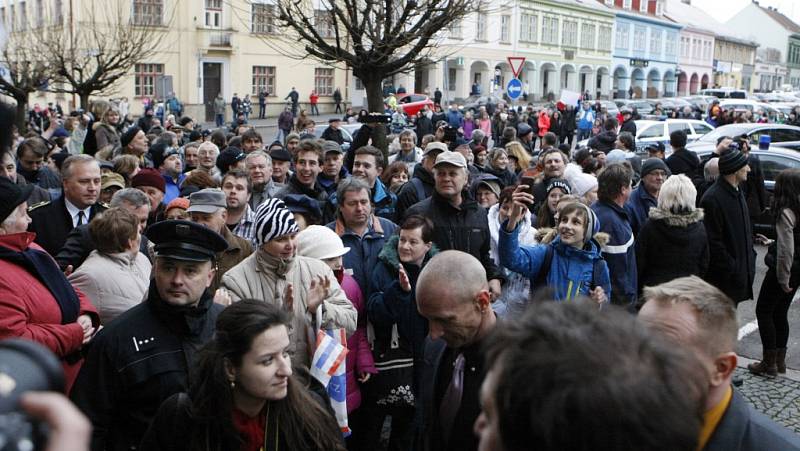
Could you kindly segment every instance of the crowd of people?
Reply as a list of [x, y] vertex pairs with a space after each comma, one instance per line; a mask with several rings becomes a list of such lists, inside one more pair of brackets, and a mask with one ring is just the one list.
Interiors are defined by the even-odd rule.
[[[800, 170], [788, 169], [777, 177], [772, 204], [767, 206], [763, 175], [746, 136], [721, 137], [713, 154], [702, 159], [686, 148], [685, 131], [671, 133], [669, 154], [662, 145], [650, 145], [646, 158], [636, 154], [634, 111], [624, 110], [620, 121], [590, 102], [521, 113], [504, 105], [482, 108], [471, 118], [455, 107], [422, 109], [411, 125], [388, 135], [389, 157], [378, 146], [382, 124], [352, 113], [331, 119], [321, 139], [312, 136], [313, 120], [288, 104], [275, 141], [265, 140], [240, 111], [231, 126], [205, 130], [188, 115], [158, 118], [151, 109], [134, 123], [110, 102], [96, 101], [89, 112], [72, 112], [62, 124], [54, 112], [39, 133], [2, 135], [3, 171], [0, 178], [0, 337], [24, 337], [43, 344], [61, 359], [69, 397], [92, 424], [92, 450], [281, 450], [466, 450], [581, 449], [677, 450], [800, 449], [800, 439], [755, 411], [731, 384], [736, 366], [736, 305], [754, 297], [755, 243], [771, 241], [753, 232], [752, 219], [771, 206], [777, 234], [767, 254], [768, 270], [756, 302], [764, 358], [748, 370], [769, 378], [786, 371], [788, 308], [800, 282]], [[321, 330], [339, 336], [345, 385], [319, 379]], [[345, 150], [341, 124], [362, 118], [349, 149]], [[14, 111], [2, 106], [0, 120], [10, 131]], [[588, 139], [589, 145], [571, 150], [574, 140]]]

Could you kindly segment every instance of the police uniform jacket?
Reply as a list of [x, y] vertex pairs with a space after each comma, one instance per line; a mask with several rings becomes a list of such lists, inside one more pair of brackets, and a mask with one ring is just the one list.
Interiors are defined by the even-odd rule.
[[198, 305], [192, 308], [173, 306], [162, 301], [152, 281], [147, 299], [118, 317], [98, 333], [92, 341], [85, 361], [71, 394], [72, 401], [88, 416], [93, 425], [92, 450], [127, 451], [136, 449], [161, 403], [172, 395], [187, 390], [187, 374], [200, 347], [212, 338], [216, 319], [223, 307], [214, 303], [210, 291], [206, 290]]
[[[65, 243], [69, 232], [74, 228], [72, 218], [67, 209], [65, 202], [64, 195], [52, 201], [40, 203], [30, 207], [28, 213], [32, 220], [28, 230], [36, 233], [36, 237], [35, 242], [38, 244], [52, 256], [56, 256]], [[86, 224], [99, 213], [106, 210], [107, 206], [98, 202], [90, 208], [90, 216], [86, 220]]]

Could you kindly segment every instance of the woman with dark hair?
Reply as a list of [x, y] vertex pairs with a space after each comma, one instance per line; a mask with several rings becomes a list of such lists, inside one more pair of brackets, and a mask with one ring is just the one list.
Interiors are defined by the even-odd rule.
[[760, 290], [756, 307], [756, 314], [763, 351], [762, 361], [748, 365], [750, 372], [759, 375], [774, 376], [778, 373], [786, 373], [785, 357], [789, 333], [788, 310], [800, 283], [800, 227], [797, 222], [800, 217], [800, 169], [785, 169], [776, 178], [772, 210], [775, 214], [776, 241], [771, 245], [765, 258], [768, 269]]
[[395, 161], [386, 168], [380, 177], [385, 186], [387, 186], [391, 192], [398, 194], [400, 190], [410, 178], [409, 169], [405, 162], [401, 161]]
[[552, 228], [556, 226], [556, 222], [557, 205], [562, 196], [571, 194], [571, 188], [567, 180], [561, 179], [551, 179], [548, 183], [546, 189], [547, 194], [545, 200], [541, 205], [537, 214], [535, 222], [537, 228]]
[[[374, 348], [375, 354], [388, 347], [388, 342], [395, 325], [400, 345], [410, 348], [413, 359], [412, 395], [406, 398], [403, 406], [381, 409], [362, 409], [362, 414], [373, 413], [366, 423], [376, 426], [360, 438], [361, 449], [373, 449], [381, 434], [382, 417], [392, 415], [392, 429], [389, 449], [408, 449], [411, 440], [414, 398], [419, 397], [419, 387], [422, 377], [424, 344], [428, 331], [428, 321], [418, 313], [415, 294], [418, 276], [431, 257], [438, 252], [433, 242], [433, 223], [423, 216], [410, 215], [402, 223], [397, 234], [388, 239], [379, 255], [380, 262], [373, 272], [372, 281], [373, 291], [368, 300], [367, 307], [368, 316], [375, 329], [376, 341]], [[382, 405], [381, 399], [371, 399], [373, 405]], [[368, 383], [364, 390], [370, 397], [370, 389]]]
[[163, 402], [140, 446], [140, 450], [244, 451], [273, 450], [345, 450], [338, 425], [322, 399], [316, 397], [294, 377], [289, 354], [290, 341], [289, 337], [290, 317], [284, 309], [260, 300], [246, 299], [229, 306], [218, 316], [215, 337], [199, 353], [197, 362], [191, 374], [188, 393], [175, 394]]

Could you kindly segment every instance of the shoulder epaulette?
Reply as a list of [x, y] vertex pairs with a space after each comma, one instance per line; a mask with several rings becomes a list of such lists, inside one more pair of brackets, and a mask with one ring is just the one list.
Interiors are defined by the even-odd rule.
[[43, 206], [48, 205], [52, 202], [50, 201], [43, 201], [29, 206], [27, 211], [30, 212], [35, 210]]

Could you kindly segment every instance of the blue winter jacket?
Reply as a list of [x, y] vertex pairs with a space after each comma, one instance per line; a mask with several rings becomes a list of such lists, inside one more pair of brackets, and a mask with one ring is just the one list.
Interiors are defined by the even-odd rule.
[[455, 110], [451, 110], [447, 112], [447, 121], [449, 126], [456, 128], [462, 128], [464, 121], [463, 115], [459, 111]]
[[625, 205], [625, 211], [627, 212], [632, 230], [635, 236], [637, 236], [641, 228], [647, 220], [649, 216], [649, 211], [651, 207], [657, 207], [657, 199], [648, 193], [642, 182], [631, 194]]
[[625, 307], [631, 310], [635, 308], [637, 297], [637, 268], [633, 233], [627, 212], [618, 205], [602, 201], [596, 201], [591, 207], [598, 219], [601, 231], [609, 235], [609, 242], [601, 247], [602, 255], [608, 265], [614, 295], [610, 297], [612, 303]]
[[[372, 197], [373, 209], [374, 214], [382, 218], [390, 220], [394, 219], [395, 215], [395, 210], [397, 203], [397, 195], [389, 190], [380, 179], [376, 179], [375, 184], [371, 193]], [[333, 192], [329, 193], [328, 202], [328, 208], [332, 210], [336, 210], [338, 203], [336, 191], [336, 185], [333, 185]], [[318, 177], [318, 181], [322, 184], [322, 180]]]
[[368, 231], [361, 237], [346, 228], [340, 219], [326, 226], [335, 231], [341, 238], [344, 246], [351, 248], [343, 257], [343, 266], [353, 272], [353, 277], [360, 287], [365, 299], [369, 299], [371, 292], [371, 279], [372, 273], [379, 261], [378, 257], [387, 240], [393, 235], [397, 227], [394, 223], [386, 219], [373, 216], [370, 221]]
[[[547, 285], [554, 290], [554, 298], [558, 301], [568, 301], [582, 295], [587, 296], [594, 287], [601, 286], [610, 300], [612, 291], [608, 268], [600, 254], [600, 245], [593, 239], [589, 240], [585, 249], [579, 249], [562, 243], [559, 236], [549, 244], [541, 244], [534, 246], [520, 246], [518, 242], [519, 225], [513, 232], [507, 232], [504, 223], [500, 228], [498, 250], [501, 265], [510, 270], [521, 274], [531, 279], [531, 290], [540, 288], [534, 286], [535, 280], [542, 269], [548, 246], [553, 248], [553, 252], [550, 269], [547, 276]], [[593, 280], [594, 264], [595, 260], [600, 260], [601, 269], [599, 280]]]

